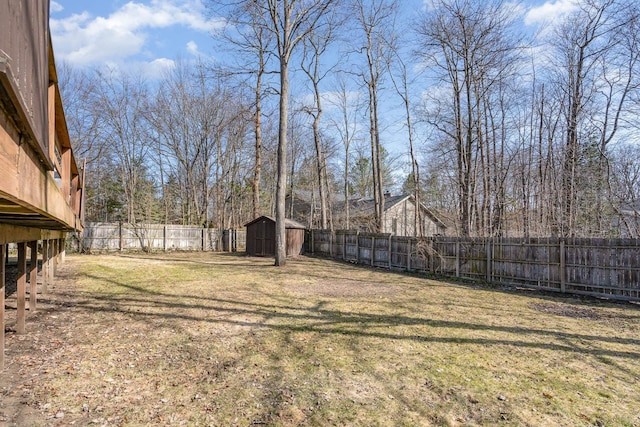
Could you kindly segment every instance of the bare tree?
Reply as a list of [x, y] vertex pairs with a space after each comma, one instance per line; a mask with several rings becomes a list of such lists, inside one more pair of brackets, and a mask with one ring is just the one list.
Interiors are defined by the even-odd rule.
[[458, 206], [457, 216], [461, 234], [465, 236], [476, 234], [486, 235], [499, 234], [502, 227], [508, 161], [504, 157], [506, 143], [509, 139], [507, 129], [508, 97], [513, 69], [518, 60], [516, 55], [519, 39], [510, 32], [513, 27], [513, 12], [500, 0], [482, 3], [465, 0], [434, 0], [434, 9], [424, 16], [417, 27], [422, 49], [419, 57], [427, 61], [431, 78], [435, 79], [439, 90], [430, 98], [431, 106], [424, 118], [442, 137], [442, 142], [447, 146], [453, 145], [455, 156], [455, 165]]
[[424, 222], [422, 217], [420, 189], [420, 173], [414, 144], [414, 129], [411, 112], [411, 107], [409, 95], [409, 88], [407, 67], [396, 47], [394, 51], [396, 71], [399, 75], [396, 78], [393, 71], [389, 72], [396, 91], [402, 100], [405, 114], [405, 121], [409, 146], [409, 151], [411, 166], [411, 175], [412, 193], [414, 197], [416, 208], [414, 211], [413, 226], [413, 230], [414, 236], [420, 237], [424, 237]]
[[92, 69], [86, 70], [73, 68], [69, 63], [62, 61], [58, 71], [60, 78], [59, 85], [64, 102], [67, 126], [70, 134], [75, 157], [79, 159], [85, 159], [90, 166], [105, 153], [105, 145], [100, 133], [100, 118], [99, 111], [95, 111], [97, 106], [92, 100], [96, 92], [99, 83], [97, 74]]
[[125, 197], [127, 213], [126, 220], [132, 224], [149, 219], [154, 193], [153, 183], [149, 179], [147, 161], [149, 157], [150, 147], [148, 140], [148, 124], [144, 117], [147, 105], [147, 87], [144, 80], [113, 70], [98, 73], [101, 83], [97, 90], [96, 99], [102, 109], [100, 119], [104, 125], [101, 136], [110, 147], [117, 160], [117, 170]]
[[349, 229], [350, 225], [349, 196], [350, 197], [349, 173], [351, 168], [350, 160], [351, 156], [350, 148], [358, 133], [358, 114], [362, 106], [359, 97], [359, 93], [350, 91], [347, 86], [347, 82], [343, 74], [338, 78], [337, 85], [338, 89], [335, 93], [332, 103], [339, 111], [339, 116], [333, 120], [333, 126], [338, 134], [344, 148], [343, 178], [344, 221], [342, 225], [345, 229]]
[[159, 89], [151, 116], [166, 166], [179, 185], [182, 202], [182, 216], [184, 224], [209, 224], [212, 204], [212, 185], [215, 185], [216, 225], [222, 225], [222, 186], [220, 177], [224, 168], [223, 139], [234, 104], [227, 89], [223, 87], [220, 79], [211, 78], [203, 62], [193, 65], [179, 61], [177, 66], [167, 75]]
[[384, 219], [384, 188], [381, 155], [382, 148], [380, 139], [379, 106], [379, 92], [392, 50], [389, 45], [388, 34], [392, 33], [398, 6], [398, 2], [394, 0], [355, 0], [355, 10], [354, 14], [358, 30], [362, 32], [363, 36], [362, 44], [356, 48], [366, 56], [366, 69], [358, 73], [367, 88], [369, 105], [369, 125], [371, 148], [371, 162], [373, 177], [373, 194], [375, 210], [375, 229], [380, 232]]
[[254, 218], [260, 214], [261, 208], [261, 192], [263, 140], [263, 98], [265, 94], [265, 77], [272, 72], [268, 69], [269, 61], [273, 48], [273, 41], [272, 32], [267, 28], [268, 14], [268, 9], [255, 2], [247, 1], [233, 3], [234, 7], [228, 19], [229, 25], [224, 40], [229, 42], [234, 54], [233, 58], [241, 58], [241, 62], [228, 65], [230, 74], [238, 76], [248, 76], [252, 78], [253, 106], [254, 154], [253, 177], [251, 182], [252, 194], [252, 209]]
[[303, 39], [303, 51], [301, 65], [302, 70], [307, 76], [312, 86], [314, 105], [305, 109], [313, 118], [312, 126], [314, 143], [316, 154], [316, 163], [320, 203], [321, 229], [327, 229], [329, 224], [329, 211], [327, 168], [326, 154], [322, 146], [320, 124], [323, 112], [320, 85], [322, 81], [333, 68], [322, 69], [321, 61], [333, 41], [335, 26], [337, 22], [335, 13], [328, 13], [323, 19], [322, 32], [317, 30], [310, 31], [308, 35]]
[[287, 168], [287, 137], [289, 90], [289, 65], [296, 46], [315, 28], [329, 6], [338, 2], [338, 0], [267, 0], [261, 5], [269, 18], [264, 21], [265, 28], [274, 37], [277, 50], [276, 54], [279, 64], [280, 83], [279, 88], [279, 125], [277, 157], [276, 216], [275, 266], [283, 266], [286, 262], [286, 244], [285, 207]]
[[560, 209], [557, 215], [559, 232], [563, 236], [574, 236], [578, 234], [601, 235], [608, 233], [610, 220], [606, 219], [607, 159], [608, 148], [625, 120], [625, 106], [638, 88], [638, 8], [635, 3], [622, 0], [584, 0], [579, 3], [576, 11], [566, 17], [553, 36], [551, 43], [554, 48], [554, 72], [551, 82], [555, 85], [564, 120], [563, 126], [564, 140], [561, 182]]

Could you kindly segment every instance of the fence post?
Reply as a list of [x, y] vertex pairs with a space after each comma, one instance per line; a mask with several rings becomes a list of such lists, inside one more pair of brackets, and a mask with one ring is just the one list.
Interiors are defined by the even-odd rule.
[[310, 231], [311, 237], [310, 241], [311, 243], [311, 253], [314, 254], [315, 252], [314, 235], [314, 229], [311, 229]]
[[234, 228], [232, 231], [232, 252], [237, 252], [237, 229]]
[[371, 239], [371, 249], [370, 253], [371, 261], [371, 266], [373, 266], [376, 264], [374, 263], [375, 257], [375, 235], [373, 235]]
[[167, 227], [166, 223], [163, 227], [163, 251], [166, 252], [167, 250]]
[[412, 245], [414, 240], [413, 238], [409, 238], [407, 241], [407, 254], [406, 252], [407, 258], [407, 271], [410, 272], [411, 272], [411, 263]]
[[329, 230], [329, 252], [330, 258], [333, 258], [333, 243], [334, 242], [333, 235], [333, 231], [331, 230]]
[[203, 227], [202, 232], [202, 250], [203, 252], [206, 251], [207, 247], [207, 229]]
[[356, 231], [356, 264], [359, 264], [359, 231]]
[[427, 270], [428, 271], [435, 273], [435, 255], [434, 242], [434, 238], [430, 237], [428, 241], [429, 242], [429, 246], [427, 252], [428, 257]]
[[119, 250], [122, 251], [123, 249], [123, 226], [122, 221], [119, 221]]
[[392, 268], [392, 237], [393, 236], [389, 235], [388, 240], [388, 258], [389, 258], [388, 262], [389, 270], [393, 269]]
[[343, 244], [342, 259], [343, 261], [346, 260], [346, 231], [343, 235]]
[[487, 263], [486, 267], [487, 271], [487, 282], [490, 283], [492, 282], [492, 259], [493, 255], [492, 246], [492, 240], [490, 237], [486, 244], [486, 249]]
[[456, 246], [455, 244], [456, 252], [455, 256], [456, 266], [456, 277], [460, 277], [460, 241], [458, 240], [456, 240]]
[[559, 255], [560, 259], [560, 284], [561, 292], [564, 293], [566, 292], [566, 261], [565, 257], [566, 253], [565, 243], [564, 239], [560, 239], [560, 251]]

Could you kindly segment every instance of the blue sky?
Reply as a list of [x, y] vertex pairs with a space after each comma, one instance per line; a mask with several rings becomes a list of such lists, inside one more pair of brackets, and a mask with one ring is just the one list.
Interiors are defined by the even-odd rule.
[[[164, 68], [172, 66], [176, 58], [188, 59], [198, 55], [214, 57], [212, 35], [222, 24], [222, 20], [211, 15], [201, 0], [51, 0], [51, 27], [57, 60], [67, 61], [76, 67], [109, 65], [118, 67], [137, 68], [150, 77], [160, 76]], [[550, 21], [575, 8], [575, 0], [526, 0], [520, 7], [525, 25], [535, 27], [546, 21]], [[403, 7], [413, 10], [428, 6], [430, 0], [402, 0]]]
[[[57, 62], [65, 61], [76, 67], [100, 67], [107, 66], [141, 74], [148, 80], [157, 81], [180, 59], [189, 61], [199, 56], [206, 58], [218, 58], [213, 37], [223, 24], [223, 20], [210, 14], [204, 4], [205, 0], [51, 0], [51, 29]], [[523, 0], [514, 2], [525, 30], [533, 33], [543, 28], [551, 28], [554, 22], [576, 8], [576, 0]], [[406, 156], [406, 133], [403, 114], [398, 101], [392, 96], [381, 104], [383, 123], [382, 141], [390, 152]], [[402, 15], [409, 18], [413, 12], [429, 7], [430, 0], [400, 0], [403, 8]], [[297, 102], [307, 103], [311, 98], [309, 89], [302, 87], [297, 91]], [[328, 91], [323, 94], [325, 98], [325, 113], [330, 116], [332, 92]], [[539, 45], [536, 50], [544, 52], [544, 47]]]
[[56, 61], [66, 61], [77, 67], [110, 65], [116, 67], [138, 69], [149, 77], [158, 77], [166, 67], [170, 67], [178, 57], [186, 59], [198, 56], [213, 56], [212, 47], [212, 35], [222, 24], [221, 20], [211, 17], [201, 0], [103, 0], [97, 1], [75, 0], [51, 0], [51, 28]]

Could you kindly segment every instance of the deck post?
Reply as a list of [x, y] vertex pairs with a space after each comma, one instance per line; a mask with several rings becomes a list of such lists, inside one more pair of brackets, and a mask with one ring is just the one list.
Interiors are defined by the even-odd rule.
[[66, 234], [65, 237], [59, 239], [59, 243], [60, 247], [59, 246], [60, 254], [60, 263], [64, 265], [66, 258]]
[[48, 249], [48, 258], [47, 262], [48, 272], [47, 271], [48, 279], [48, 285], [49, 285], [53, 284], [54, 274], [53, 266], [54, 260], [54, 240], [49, 240]]
[[37, 282], [38, 260], [38, 241], [29, 241], [30, 254], [29, 277], [30, 291], [29, 300], [29, 304], [30, 316], [36, 312], [37, 300]]
[[42, 295], [46, 294], [48, 290], [49, 272], [49, 240], [45, 238], [42, 242], [42, 267], [41, 271], [42, 275]]
[[57, 275], [58, 259], [58, 249], [59, 243], [57, 239], [53, 239], [52, 242], [52, 264], [51, 269], [52, 273], [52, 277], [54, 277]]
[[17, 244], [18, 254], [18, 263], [17, 292], [17, 317], [16, 330], [17, 334], [25, 334], [26, 331], [25, 326], [26, 279], [26, 242], [20, 242]]
[[0, 373], [4, 368], [5, 332], [4, 334], [5, 328], [5, 258], [7, 251], [7, 244], [0, 244]]

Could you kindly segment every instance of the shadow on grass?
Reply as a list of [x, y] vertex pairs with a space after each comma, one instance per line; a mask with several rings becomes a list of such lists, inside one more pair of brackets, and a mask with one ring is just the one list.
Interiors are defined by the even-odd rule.
[[[138, 259], [148, 261], [169, 262], [193, 264], [207, 266], [217, 265], [218, 266], [240, 266], [261, 269], [267, 267], [273, 266], [273, 260], [269, 258], [264, 258], [250, 257], [243, 253], [239, 252], [229, 252], [221, 253], [215, 252], [215, 258], [224, 258], [226, 262], [198, 260], [177, 257], [165, 256], [159, 257], [152, 254], [137, 253], [121, 254], [114, 255], [121, 258]], [[183, 253], [188, 254], [188, 252]]]
[[[450, 343], [470, 345], [499, 345], [587, 354], [597, 357], [617, 357], [633, 359], [640, 359], [640, 339], [566, 332], [545, 329], [510, 326], [491, 325], [414, 316], [364, 313], [325, 309], [322, 301], [313, 306], [301, 306], [251, 302], [196, 295], [164, 293], [90, 274], [84, 276], [130, 290], [131, 294], [83, 294], [84, 298], [76, 304], [84, 309], [102, 312], [115, 312], [150, 319], [156, 318], [214, 323], [248, 327], [259, 327], [288, 332], [306, 332], [432, 343]], [[442, 336], [445, 330], [460, 331], [484, 331], [517, 335], [521, 339]], [[591, 347], [599, 343], [609, 343], [634, 346], [634, 351], [620, 351]], [[403, 334], [380, 331], [395, 327], [416, 327], [416, 332]], [[201, 317], [190, 315], [185, 310], [207, 310], [212, 316]], [[537, 341], [524, 339], [526, 337], [538, 337]], [[237, 316], [244, 316], [244, 320], [233, 319]], [[245, 320], [253, 317], [257, 320]], [[550, 342], [554, 340], [565, 343]]]

